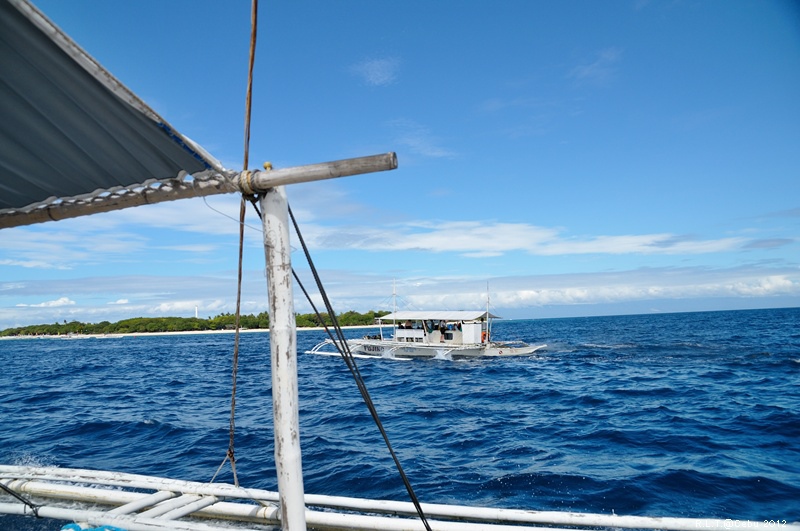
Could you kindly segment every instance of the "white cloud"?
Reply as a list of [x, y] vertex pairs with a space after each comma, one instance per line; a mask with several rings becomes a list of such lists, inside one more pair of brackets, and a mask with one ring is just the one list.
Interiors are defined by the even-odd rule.
[[[685, 310], [693, 309], [693, 301], [736, 298], [746, 301], [745, 306], [769, 305], [771, 301], [800, 301], [800, 272], [796, 268], [752, 267], [733, 268], [646, 268], [620, 271], [502, 277], [470, 276], [413, 276], [406, 274], [397, 283], [397, 291], [401, 298], [401, 307], [421, 309], [477, 309], [485, 306], [488, 280], [492, 306], [501, 315], [511, 312], [521, 316], [541, 313], [543, 307], [587, 306], [586, 315], [594, 314], [591, 308], [606, 304], [626, 305], [652, 301], [674, 301]], [[69, 282], [74, 298], [84, 301], [97, 300], [96, 294], [113, 286], [123, 286], [138, 302], [130, 305], [127, 299], [118, 299], [113, 303], [76, 302], [68, 297], [57, 297], [42, 303], [0, 307], [0, 328], [75, 319], [86, 322], [113, 321], [140, 316], [194, 316], [196, 306], [202, 317], [235, 311], [235, 278], [179, 277], [149, 276], [145, 281], [132, 277], [113, 277], [73, 279]], [[336, 311], [392, 309], [391, 294], [395, 280], [390, 273], [363, 274], [324, 269], [320, 272]], [[258, 313], [267, 309], [265, 280], [261, 271], [245, 271], [242, 307], [244, 313]], [[61, 290], [64, 284], [54, 281], [44, 281], [36, 287], [38, 293]], [[295, 310], [301, 313], [311, 311], [300, 290], [295, 289]], [[298, 272], [310, 288], [309, 273], [302, 269]], [[30, 296], [24, 292], [13, 296]]]
[[660, 283], [659, 278], [653, 278], [649, 284], [639, 285], [620, 284], [567, 287], [536, 290], [517, 290], [497, 293], [493, 298], [494, 305], [507, 307], [584, 304], [613, 303], [658, 299], [677, 299], [719, 297], [742, 297], [786, 295], [800, 295], [800, 284], [783, 277], [778, 278], [768, 277], [747, 279], [743, 281], [711, 283], [695, 283], [688, 279], [685, 284], [673, 285]]
[[[688, 300], [716, 298], [743, 298], [800, 297], [800, 274], [774, 274], [758, 268], [734, 268], [714, 270], [700, 268], [664, 269], [646, 269], [609, 273], [548, 275], [492, 279], [490, 284], [491, 302], [494, 307], [510, 309], [561, 305], [621, 303], [654, 300]], [[429, 285], [417, 290], [412, 284], [403, 284], [404, 296], [413, 306], [421, 308], [444, 307], [452, 309], [477, 308], [486, 297], [485, 285], [482, 280], [437, 280], [438, 292], [432, 292]], [[445, 296], [441, 291], [450, 291]]]
[[67, 297], [62, 297], [58, 299], [35, 304], [17, 304], [18, 307], [45, 308], [56, 308], [58, 307], [76, 305], [75, 301], [72, 300]]
[[198, 305], [198, 301], [195, 300], [185, 301], [177, 301], [165, 302], [157, 305], [151, 309], [150, 313], [160, 315], [177, 315], [184, 314], [188, 312], [194, 312], [194, 310]]
[[364, 60], [352, 66], [351, 71], [359, 77], [367, 84], [373, 86], [387, 86], [393, 84], [397, 79], [400, 63], [399, 59], [391, 57], [387, 58], [373, 59]]
[[327, 227], [307, 224], [304, 228], [305, 237], [312, 247], [331, 249], [344, 248], [377, 251], [396, 251], [455, 252], [467, 257], [480, 257], [497, 256], [505, 252], [522, 251], [535, 255], [616, 254], [698, 254], [730, 251], [742, 247], [748, 240], [741, 238], [726, 238], [703, 240], [677, 236], [668, 233], [636, 235], [569, 237], [563, 235], [564, 229], [543, 227], [522, 223], [501, 223], [492, 221], [432, 222], [412, 222], [382, 228], [363, 227]]
[[770, 296], [778, 294], [797, 292], [800, 285], [796, 282], [783, 275], [773, 275], [760, 278], [736, 281], [726, 286], [726, 290], [730, 295], [734, 296], [757, 297]]
[[[453, 253], [472, 259], [497, 257], [510, 252], [522, 252], [537, 256], [604, 255], [692, 255], [729, 252], [744, 249], [767, 249], [792, 243], [787, 239], [757, 239], [757, 235], [706, 239], [665, 233], [608, 235], [571, 235], [566, 228], [538, 226], [526, 223], [506, 223], [490, 220], [468, 221], [412, 221], [388, 224], [384, 221], [393, 214], [353, 202], [335, 186], [327, 186], [324, 193], [308, 193], [311, 187], [296, 190], [296, 213], [303, 226], [303, 235], [313, 250], [415, 251], [431, 253]], [[0, 266], [17, 267], [23, 264], [40, 262], [42, 266], [72, 269], [88, 265], [123, 263], [132, 268], [178, 260], [185, 266], [194, 260], [227, 264], [221, 267], [234, 267], [238, 229], [236, 220], [211, 212], [203, 201], [186, 201], [120, 211], [117, 216], [94, 216], [73, 224], [62, 221], [58, 231], [40, 231], [28, 228], [9, 229], [0, 245], [0, 253], [6, 254]], [[260, 249], [262, 242], [260, 221], [249, 215], [249, 229], [245, 232], [248, 248]], [[134, 235], [121, 232], [119, 226], [155, 227], [159, 229], [171, 226], [170, 241], [160, 240], [160, 230]], [[343, 216], [351, 219], [372, 220], [370, 224], [344, 226], [324, 224], [324, 219], [337, 219]], [[225, 197], [214, 203], [238, 216], [238, 197]], [[249, 259], [262, 261], [263, 255], [257, 252], [246, 254]], [[379, 223], [373, 223], [378, 216], [385, 218]], [[179, 259], [169, 253], [181, 252]]]
[[207, 253], [215, 251], [218, 247], [216, 245], [204, 243], [198, 243], [196, 244], [190, 244], [178, 245], [166, 246], [160, 249], [171, 251], [174, 251], [192, 253]]
[[50, 262], [42, 260], [24, 260], [2, 259], [0, 261], [0, 265], [28, 268], [45, 269], [64, 269]]
[[21, 227], [5, 229], [0, 244], [0, 253], [7, 257], [0, 261], [0, 265], [23, 267], [27, 268], [69, 270], [74, 268], [76, 264], [97, 262], [100, 257], [121, 256], [140, 251], [144, 246], [145, 239], [141, 236], [122, 231], [98, 233], [92, 230], [92, 223], [87, 220], [92, 218], [81, 218], [81, 220], [64, 220], [57, 225]]
[[721, 252], [734, 250], [742, 246], [746, 240], [739, 238], [725, 238], [710, 240], [704, 240], [682, 239], [670, 234], [644, 234], [646, 235], [597, 236], [580, 239], [568, 239], [548, 242], [543, 246], [528, 250], [534, 254], [553, 255], [584, 254], [628, 254], [632, 253], [643, 254], [697, 254]]
[[[226, 245], [235, 247], [238, 240], [239, 197], [234, 194], [210, 198], [162, 203], [80, 218], [64, 220], [56, 224], [31, 226], [5, 229], [0, 244], [0, 266], [40, 269], [77, 270], [88, 264], [108, 264], [119, 262], [146, 261], [148, 251], [155, 251], [160, 257], [166, 251], [178, 251], [203, 257], [221, 249]], [[260, 221], [249, 207], [245, 234], [248, 244], [261, 244]], [[173, 243], [164, 239], [180, 238], [179, 242]], [[198, 241], [187, 241], [187, 234]]]

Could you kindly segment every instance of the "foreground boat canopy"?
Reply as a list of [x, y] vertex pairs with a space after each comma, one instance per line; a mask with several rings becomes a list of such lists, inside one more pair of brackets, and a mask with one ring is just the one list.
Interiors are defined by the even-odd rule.
[[379, 318], [380, 321], [403, 321], [407, 320], [416, 321], [422, 320], [467, 321], [474, 321], [491, 318], [500, 318], [486, 311], [455, 311], [441, 310], [439, 311], [400, 311], [388, 314]]
[[162, 118], [107, 71], [34, 7], [24, 0], [0, 0], [0, 116], [0, 212], [8, 210], [30, 210], [66, 197], [98, 197], [120, 188], [151, 185], [155, 182], [184, 178], [202, 179], [227, 173], [220, 163], [191, 140], [177, 132]]

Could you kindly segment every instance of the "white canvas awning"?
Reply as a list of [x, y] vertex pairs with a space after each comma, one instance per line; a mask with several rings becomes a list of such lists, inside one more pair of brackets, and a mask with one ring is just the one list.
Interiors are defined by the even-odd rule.
[[500, 318], [486, 311], [459, 311], [441, 310], [439, 311], [399, 311], [380, 317], [380, 321], [404, 321], [408, 320], [415, 321], [419, 320], [472, 321], [489, 318]]

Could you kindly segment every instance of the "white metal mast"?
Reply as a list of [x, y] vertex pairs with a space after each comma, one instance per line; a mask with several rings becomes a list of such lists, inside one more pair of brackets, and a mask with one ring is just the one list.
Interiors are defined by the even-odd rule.
[[280, 499], [281, 522], [284, 530], [306, 530], [304, 492], [299, 426], [297, 368], [296, 325], [293, 301], [291, 255], [287, 199], [284, 185], [269, 190], [260, 200], [263, 220], [265, 258], [266, 256], [270, 315], [270, 341], [274, 428], [274, 449]]
[[296, 325], [293, 300], [293, 286], [289, 229], [288, 203], [284, 185], [356, 174], [395, 169], [397, 165], [396, 154], [389, 154], [321, 164], [280, 171], [246, 172], [238, 179], [243, 191], [249, 194], [263, 194], [260, 200], [263, 228], [269, 301], [270, 327], [270, 340], [275, 448], [275, 455], [280, 503], [281, 526], [284, 531], [305, 531], [306, 525], [299, 424]]

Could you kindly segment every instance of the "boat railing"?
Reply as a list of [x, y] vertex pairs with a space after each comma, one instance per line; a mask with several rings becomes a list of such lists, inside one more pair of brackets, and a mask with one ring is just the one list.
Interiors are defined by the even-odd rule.
[[[194, 531], [228, 531], [239, 528], [235, 522], [241, 523], [251, 530], [254, 524], [280, 525], [279, 493], [273, 491], [222, 484], [203, 483], [122, 473], [72, 469], [0, 465], [0, 482], [20, 494], [36, 500], [36, 515], [45, 518], [118, 526], [133, 531], [175, 530]], [[729, 531], [732, 527], [754, 529], [766, 527], [765, 522], [697, 518], [633, 516], [552, 511], [543, 511], [422, 503], [422, 507], [434, 529], [445, 531], [534, 531], [632, 529], [647, 529], [671, 531]], [[416, 511], [412, 502], [304, 494], [305, 516], [309, 527], [321, 530], [351, 529], [358, 530], [379, 529], [401, 531], [422, 530], [422, 525], [416, 518]], [[0, 497], [0, 514], [30, 515], [32, 510], [27, 504], [7, 502]], [[788, 522], [779, 524], [782, 531], [800, 531], [800, 525]]]
[[334, 342], [331, 338], [327, 338], [322, 341], [318, 343], [313, 347], [305, 352], [309, 354], [324, 354], [335, 353], [328, 350], [331, 346], [338, 354], [338, 342]]

